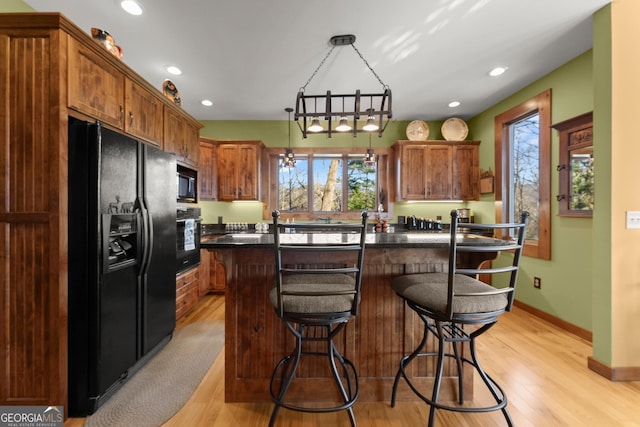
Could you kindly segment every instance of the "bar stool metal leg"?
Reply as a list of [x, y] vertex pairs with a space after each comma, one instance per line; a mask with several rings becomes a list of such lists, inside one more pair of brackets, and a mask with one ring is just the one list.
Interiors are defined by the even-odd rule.
[[[352, 362], [341, 355], [334, 343], [333, 338], [347, 323], [341, 323], [334, 325], [308, 325], [300, 324], [297, 329], [289, 322], [285, 322], [296, 338], [296, 344], [293, 352], [280, 360], [273, 372], [270, 384], [270, 393], [275, 404], [268, 426], [273, 427], [279, 411], [280, 407], [303, 412], [332, 412], [346, 410], [352, 426], [357, 427], [356, 419], [352, 408], [356, 401], [359, 393], [359, 384], [356, 369]], [[331, 372], [343, 400], [343, 404], [329, 407], [306, 407], [286, 402], [285, 397], [294, 379], [303, 356], [327, 356]], [[326, 352], [315, 352], [303, 351], [304, 342], [324, 342], [326, 346]], [[320, 337], [316, 334], [318, 328], [326, 330]], [[280, 386], [276, 387], [276, 378], [280, 379]], [[338, 364], [342, 370], [343, 376], [340, 375]]]

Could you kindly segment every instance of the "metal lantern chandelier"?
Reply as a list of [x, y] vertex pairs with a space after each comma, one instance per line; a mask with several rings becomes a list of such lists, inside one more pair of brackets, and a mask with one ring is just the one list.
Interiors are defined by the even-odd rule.
[[[309, 134], [326, 134], [330, 138], [333, 133], [345, 133], [350, 132], [355, 136], [359, 133], [366, 132], [370, 133], [377, 132], [380, 137], [392, 117], [391, 102], [391, 89], [386, 85], [382, 81], [362, 55], [354, 45], [356, 39], [355, 35], [341, 35], [331, 37], [330, 42], [332, 46], [330, 50], [298, 93], [296, 100], [296, 108], [294, 117], [302, 132], [304, 139]], [[305, 89], [332, 53], [336, 46], [350, 45], [377, 79], [382, 86], [383, 91], [379, 93], [360, 93], [359, 89], [352, 94], [333, 94], [329, 91], [322, 95], [305, 95]], [[321, 118], [327, 122], [324, 127], [320, 122]]]

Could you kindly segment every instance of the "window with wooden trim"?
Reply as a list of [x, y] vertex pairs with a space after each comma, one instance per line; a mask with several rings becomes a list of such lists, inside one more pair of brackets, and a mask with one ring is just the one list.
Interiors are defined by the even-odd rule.
[[350, 148], [346, 149], [295, 149], [296, 166], [291, 168], [282, 165], [283, 150], [269, 149], [269, 180], [272, 184], [264, 183], [269, 190], [266, 199], [267, 204], [266, 211], [277, 209], [295, 218], [306, 219], [322, 218], [343, 219], [358, 218], [362, 210], [374, 211], [381, 204], [387, 210], [388, 166], [388, 150], [382, 149], [376, 164], [364, 162], [364, 153]]
[[551, 258], [550, 196], [551, 152], [551, 89], [522, 103], [495, 117], [495, 163], [497, 184], [495, 189], [496, 205], [496, 221], [516, 221], [519, 213], [525, 210], [529, 212], [530, 218], [526, 236], [524, 252], [526, 256], [547, 259]]

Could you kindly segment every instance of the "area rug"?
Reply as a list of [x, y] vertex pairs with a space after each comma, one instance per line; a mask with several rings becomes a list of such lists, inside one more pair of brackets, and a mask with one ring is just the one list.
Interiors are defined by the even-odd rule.
[[187, 326], [175, 332], [172, 340], [152, 359], [141, 369], [117, 392], [92, 415], [85, 420], [85, 427], [158, 427], [174, 415], [186, 402], [195, 390], [223, 347], [224, 343], [224, 321], [200, 321]]

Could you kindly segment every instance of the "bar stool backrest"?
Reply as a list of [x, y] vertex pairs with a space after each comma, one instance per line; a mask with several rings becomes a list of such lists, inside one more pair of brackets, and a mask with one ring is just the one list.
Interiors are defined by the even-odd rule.
[[[450, 231], [448, 292], [447, 301], [447, 314], [450, 319], [453, 315], [453, 298], [479, 297], [486, 295], [506, 294], [508, 301], [505, 311], [510, 311], [512, 307], [516, 288], [519, 268], [524, 244], [529, 213], [524, 211], [519, 217], [519, 222], [509, 223], [484, 224], [459, 222], [457, 210], [452, 210]], [[502, 287], [496, 287], [495, 290], [478, 293], [455, 293], [453, 285], [457, 275], [467, 275], [476, 278], [480, 275], [491, 275], [493, 286], [496, 279], [506, 284]], [[495, 253], [495, 257], [488, 268], [484, 262], [475, 268], [458, 268], [459, 260], [466, 253], [479, 253], [477, 252]], [[478, 235], [493, 238], [485, 244], [477, 245], [464, 245], [464, 238], [472, 238]], [[503, 279], [498, 276], [505, 276]]]
[[[328, 318], [344, 315], [348, 317], [356, 315], [359, 308], [362, 271], [366, 237], [368, 215], [366, 211], [362, 213], [360, 222], [331, 224], [323, 223], [282, 223], [279, 211], [272, 211], [273, 222], [275, 257], [275, 286], [277, 290], [277, 299], [276, 312], [281, 317], [290, 317], [297, 314], [287, 313], [283, 300], [288, 297], [297, 297], [325, 299], [336, 298], [346, 295], [353, 295], [353, 303], [347, 312], [331, 313], [319, 311], [316, 316]], [[285, 286], [292, 283], [297, 284], [302, 283], [313, 285], [305, 288]], [[354, 284], [347, 290], [335, 284]], [[306, 313], [303, 317], [308, 320], [310, 313]], [[323, 306], [318, 299], [318, 307]]]

